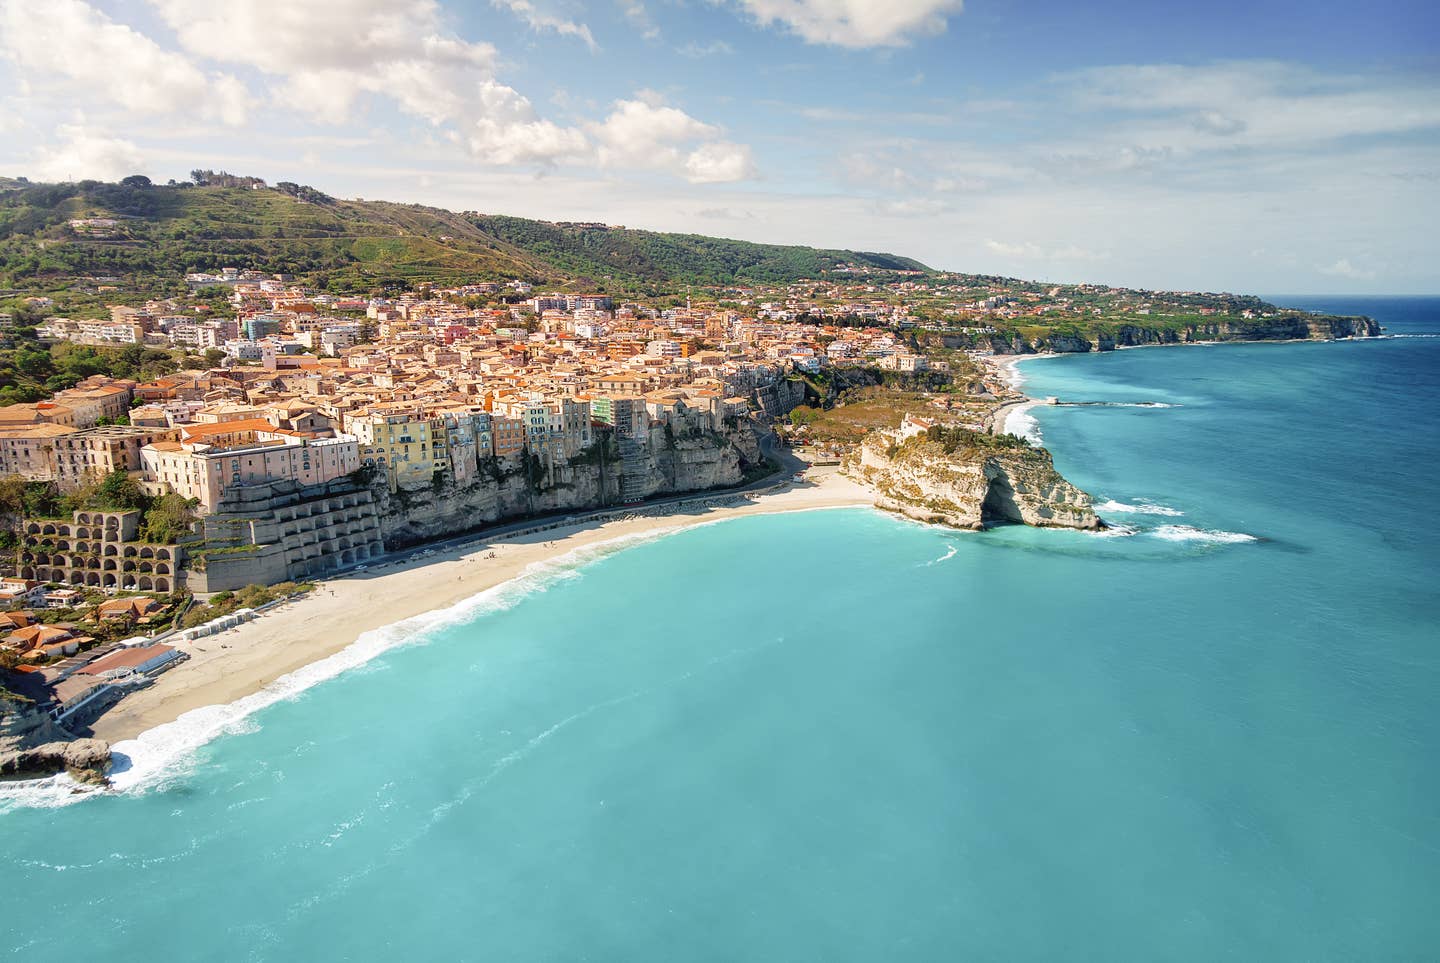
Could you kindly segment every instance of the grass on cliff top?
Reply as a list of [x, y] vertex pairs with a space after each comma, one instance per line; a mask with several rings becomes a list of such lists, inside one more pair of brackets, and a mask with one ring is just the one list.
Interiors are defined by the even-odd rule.
[[803, 437], [809, 442], [821, 444], [854, 444], [875, 429], [896, 429], [907, 412], [921, 412], [927, 409], [930, 398], [923, 393], [875, 387], [858, 389], [845, 393], [835, 407], [825, 410], [802, 405], [791, 412], [790, 418], [793, 425], [806, 428]]

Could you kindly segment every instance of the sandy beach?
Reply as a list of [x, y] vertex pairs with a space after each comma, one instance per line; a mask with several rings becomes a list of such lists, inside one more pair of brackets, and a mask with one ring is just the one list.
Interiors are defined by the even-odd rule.
[[1024, 394], [1022, 377], [1017, 367], [1023, 362], [1040, 358], [1056, 356], [1052, 354], [1032, 354], [1026, 355], [983, 356], [978, 359], [981, 364], [989, 368], [1013, 390], [1021, 396], [1005, 401], [990, 414], [988, 422], [991, 432], [1002, 433], [1011, 430], [1008, 424], [1012, 415], [1023, 412], [1042, 402]]
[[706, 501], [736, 501], [722, 506], [695, 504], [658, 507], [665, 514], [639, 515], [652, 509], [636, 505], [636, 517], [602, 523], [586, 523], [506, 538], [476, 537], [475, 541], [411, 562], [403, 560], [375, 564], [368, 570], [320, 582], [312, 593], [226, 632], [175, 645], [189, 655], [189, 660], [160, 676], [154, 685], [130, 695], [108, 711], [92, 727], [95, 735], [112, 743], [130, 739], [201, 707], [230, 703], [257, 692], [283, 676], [344, 649], [364, 633], [452, 605], [521, 576], [532, 565], [610, 540], [743, 516], [873, 504], [873, 494], [833, 469], [813, 468], [804, 481], [779, 491], [738, 496], [712, 495]]

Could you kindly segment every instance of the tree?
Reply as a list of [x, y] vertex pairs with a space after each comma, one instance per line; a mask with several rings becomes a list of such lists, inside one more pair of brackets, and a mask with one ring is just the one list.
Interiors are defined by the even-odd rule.
[[136, 188], [141, 189], [153, 186], [151, 179], [144, 175], [137, 174], [123, 178], [120, 182], [121, 186], [129, 188]]
[[189, 533], [197, 517], [195, 511], [198, 500], [187, 499], [183, 496], [171, 493], [156, 498], [145, 514], [141, 530], [142, 536], [147, 541], [165, 544], [170, 544]]

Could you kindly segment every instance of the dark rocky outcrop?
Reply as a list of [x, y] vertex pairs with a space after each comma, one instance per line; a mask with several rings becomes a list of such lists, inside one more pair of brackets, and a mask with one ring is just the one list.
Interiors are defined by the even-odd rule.
[[7, 694], [0, 694], [0, 778], [11, 779], [40, 778], [66, 772], [79, 782], [101, 785], [107, 784], [106, 774], [111, 758], [109, 744], [98, 739], [76, 739], [67, 731], [54, 723], [30, 701]]

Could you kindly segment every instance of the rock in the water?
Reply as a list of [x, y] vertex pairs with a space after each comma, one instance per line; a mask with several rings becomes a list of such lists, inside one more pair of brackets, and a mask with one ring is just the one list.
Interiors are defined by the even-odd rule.
[[986, 523], [1009, 521], [1040, 527], [1099, 529], [1105, 526], [1093, 510], [1090, 496], [1069, 483], [1055, 470], [1049, 451], [1016, 442], [993, 440], [981, 433], [961, 428], [943, 428], [902, 438], [899, 432], [873, 431], [847, 463], [845, 471], [877, 491], [877, 506], [923, 521], [966, 529], [982, 529]]

